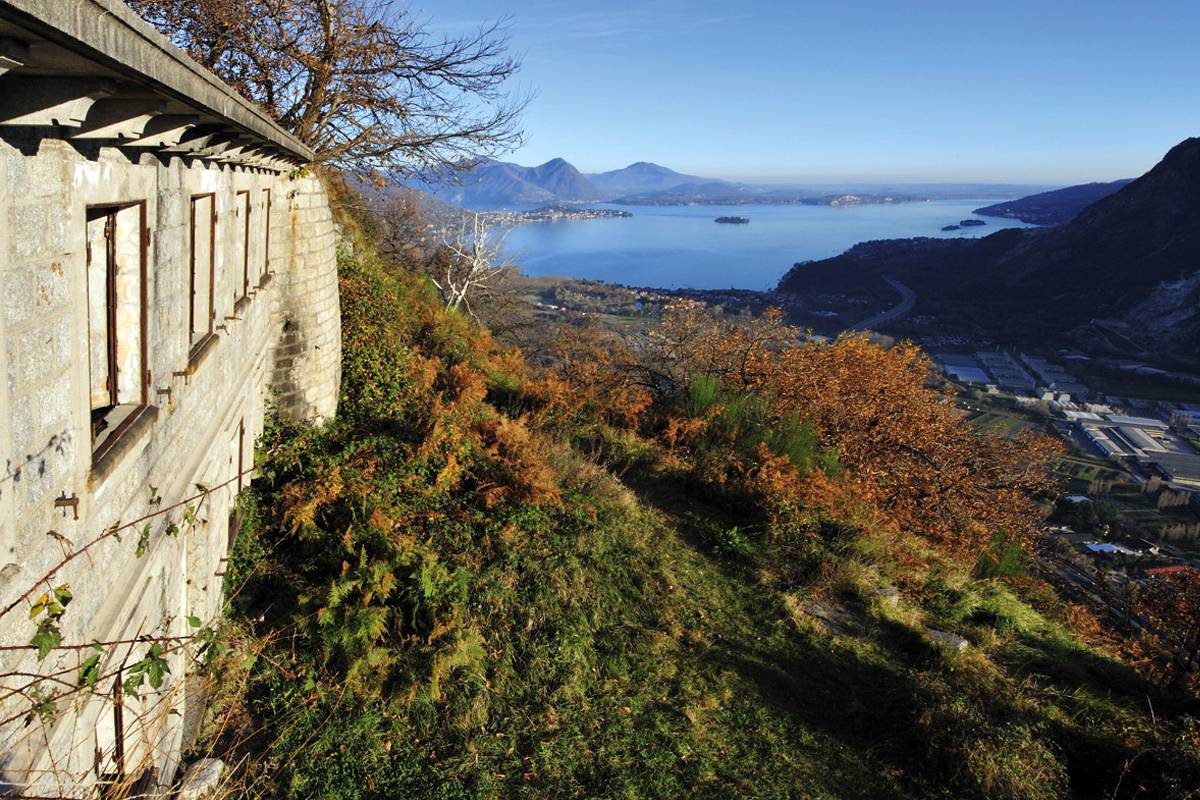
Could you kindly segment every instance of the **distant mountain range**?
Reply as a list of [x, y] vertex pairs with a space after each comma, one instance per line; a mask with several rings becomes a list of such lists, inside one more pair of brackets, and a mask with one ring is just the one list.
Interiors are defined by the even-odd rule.
[[491, 208], [538, 204], [611, 202], [626, 205], [684, 205], [688, 204], [739, 205], [755, 203], [825, 205], [898, 202], [957, 197], [1018, 197], [1031, 187], [985, 185], [917, 184], [893, 187], [862, 185], [826, 186], [775, 186], [719, 180], [681, 173], [651, 162], [637, 162], [618, 170], [586, 175], [560, 157], [533, 167], [487, 159], [476, 161], [404, 181], [405, 185], [449, 204], [475, 208]]
[[445, 202], [467, 207], [494, 207], [531, 204], [576, 203], [611, 201], [625, 196], [669, 190], [678, 186], [704, 180], [695, 176], [685, 175], [653, 163], [639, 162], [622, 169], [586, 176], [564, 159], [557, 158], [538, 166], [526, 167], [518, 164], [486, 159], [406, 181], [407, 185]]
[[459, 164], [454, 168], [405, 181], [409, 186], [432, 196], [441, 201], [467, 207], [498, 206], [517, 204], [539, 204], [570, 201], [600, 201], [607, 196], [565, 159], [557, 158], [535, 167], [528, 167], [485, 158], [470, 165]]
[[1200, 349], [1200, 138], [1191, 138], [1176, 146], [1149, 172], [1089, 206], [1071, 220], [1051, 228], [1003, 230], [978, 240], [907, 239], [862, 243], [836, 258], [796, 265], [780, 282], [779, 290], [800, 294], [844, 291], [851, 294], [886, 277], [899, 280], [919, 294], [914, 313], [935, 317], [941, 329], [972, 331], [1011, 341], [1056, 341], [1065, 335], [1120, 351], [1153, 353], [1195, 360]]
[[1086, 207], [1116, 192], [1130, 183], [1132, 178], [1105, 183], [1089, 183], [1036, 194], [976, 209], [974, 213], [986, 216], [1017, 219], [1027, 223], [1041, 225], [1057, 225], [1073, 218]]

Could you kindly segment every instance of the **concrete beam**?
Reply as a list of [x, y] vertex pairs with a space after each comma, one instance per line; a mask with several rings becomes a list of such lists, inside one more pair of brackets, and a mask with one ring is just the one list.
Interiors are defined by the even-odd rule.
[[99, 101], [90, 109], [85, 123], [81, 131], [71, 134], [71, 138], [80, 139], [136, 139], [141, 137], [146, 126], [153, 118], [163, 113], [167, 104], [160, 100], [141, 100], [109, 99]]
[[257, 140], [251, 140], [244, 137], [233, 144], [225, 151], [212, 156], [218, 161], [236, 163], [250, 163], [257, 159], [261, 146], [261, 142]]
[[276, 172], [290, 172], [299, 164], [291, 160], [286, 153], [271, 145], [266, 145], [258, 148], [257, 152], [253, 156], [257, 164], [262, 167]]
[[205, 146], [193, 152], [196, 157], [220, 160], [232, 160], [254, 141], [250, 138], [233, 132], [213, 139]]
[[276, 172], [287, 172], [291, 171], [292, 167], [281, 159], [277, 153], [269, 152], [258, 156], [256, 160], [257, 165], [269, 170]]
[[173, 152], [193, 154], [209, 146], [225, 141], [232, 141], [238, 134], [220, 125], [197, 125], [186, 131], [176, 144], [162, 148], [168, 152]]
[[25, 65], [29, 59], [29, 44], [6, 37], [0, 37], [0, 76], [8, 71]]
[[116, 92], [116, 84], [112, 81], [96, 78], [67, 78], [59, 76], [22, 76], [18, 72], [0, 77], [0, 125], [42, 126], [55, 125], [71, 127], [82, 127], [91, 108], [98, 100], [111, 96]]
[[260, 142], [249, 144], [230, 154], [217, 157], [222, 161], [228, 161], [252, 167], [261, 168], [265, 167], [268, 148]]
[[277, 125], [265, 111], [248, 101], [161, 36], [120, 0], [0, 0], [0, 18], [94, 61], [104, 67], [185, 104], [199, 113], [209, 114], [226, 122], [233, 128], [241, 129], [275, 144], [303, 162], [314, 158], [312, 150]]
[[122, 142], [122, 146], [160, 148], [165, 148], [177, 146], [187, 134], [197, 126], [199, 119], [198, 115], [182, 114], [164, 114], [157, 116], [153, 116], [143, 128], [139, 137], [127, 142]]

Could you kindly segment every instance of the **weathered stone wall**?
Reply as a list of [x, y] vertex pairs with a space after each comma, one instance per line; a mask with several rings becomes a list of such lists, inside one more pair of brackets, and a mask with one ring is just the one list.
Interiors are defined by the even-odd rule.
[[326, 195], [318, 180], [310, 178], [295, 182], [289, 221], [293, 243], [284, 277], [287, 289], [277, 295], [280, 302], [277, 313], [283, 322], [273, 381], [277, 391], [276, 402], [296, 417], [320, 419], [331, 416], [335, 409], [340, 382], [340, 311], [336, 267], [337, 234]]
[[[0, 374], [0, 576], [0, 608], [6, 607], [64, 559], [115, 524], [131, 522], [198, 493], [197, 486], [220, 487], [195, 504], [197, 524], [185, 525], [183, 509], [153, 517], [142, 541], [143, 524], [102, 540], [54, 574], [48, 585], [68, 584], [75, 597], [61, 620], [64, 644], [189, 634], [188, 616], [211, 622], [221, 609], [223, 569], [239, 472], [251, 470], [253, 449], [277, 377], [282, 406], [306, 417], [327, 418], [336, 408], [340, 356], [334, 229], [326, 197], [318, 180], [146, 152], [134, 161], [115, 147], [89, 151], [61, 139], [0, 137]], [[135, 201], [145, 203], [147, 360], [150, 407], [141, 425], [131, 428], [101, 465], [93, 461], [89, 397], [89, 333], [85, 235], [87, 207]], [[13, 785], [32, 784], [39, 794], [76, 796], [95, 780], [96, 752], [101, 771], [113, 768], [114, 702], [73, 696], [51, 721], [14, 719], [0, 726], [0, 769]], [[174, 773], [187, 732], [182, 720], [196, 718], [196, 699], [183, 691], [189, 658], [181, 651], [169, 654], [170, 676], [161, 688], [122, 699], [127, 771], [150, 768], [165, 776]], [[215, 271], [215, 343], [198, 362], [190, 348], [188, 327], [191, 269], [191, 196], [213, 192], [217, 209]], [[71, 682], [90, 651], [56, 650], [39, 666], [32, 653], [0, 653], [0, 671], [60, 671]], [[25, 602], [0, 619], [0, 640], [7, 645], [28, 642], [34, 628]], [[244, 211], [237, 192], [251, 193], [251, 295], [234, 305], [242, 278]], [[102, 669], [141, 659], [147, 643], [108, 648]], [[0, 720], [30, 705], [19, 696], [0, 704]], [[78, 511], [55, 508], [55, 497], [78, 498]], [[114, 678], [95, 688], [110, 694]]]

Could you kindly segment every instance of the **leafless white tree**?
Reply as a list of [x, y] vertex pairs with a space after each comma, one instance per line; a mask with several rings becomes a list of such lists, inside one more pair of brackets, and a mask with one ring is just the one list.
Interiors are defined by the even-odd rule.
[[514, 259], [505, 256], [503, 245], [510, 229], [498, 234], [496, 228], [478, 213], [464, 213], [458, 228], [442, 231], [441, 242], [447, 250], [447, 258], [430, 271], [431, 279], [440, 292], [447, 309], [465, 309], [472, 317], [477, 318], [471, 306], [471, 297], [486, 293], [495, 287], [505, 271], [516, 266]]

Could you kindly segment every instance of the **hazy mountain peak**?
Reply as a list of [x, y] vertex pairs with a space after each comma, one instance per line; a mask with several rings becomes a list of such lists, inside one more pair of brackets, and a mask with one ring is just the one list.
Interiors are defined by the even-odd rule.
[[624, 168], [626, 171], [650, 172], [674, 175], [681, 175], [676, 171], [653, 162], [639, 161], [631, 164]]
[[651, 162], [639, 161], [622, 168], [588, 176], [597, 187], [614, 197], [621, 196], [637, 195], [673, 189], [684, 184], [704, 182], [706, 179], [695, 176], [683, 174]]
[[534, 167], [484, 158], [456, 165], [454, 169], [410, 181], [408, 185], [423, 191], [444, 202], [471, 207], [492, 207], [541, 203], [599, 201], [611, 195], [598, 189], [570, 163], [562, 158], [555, 158]]

